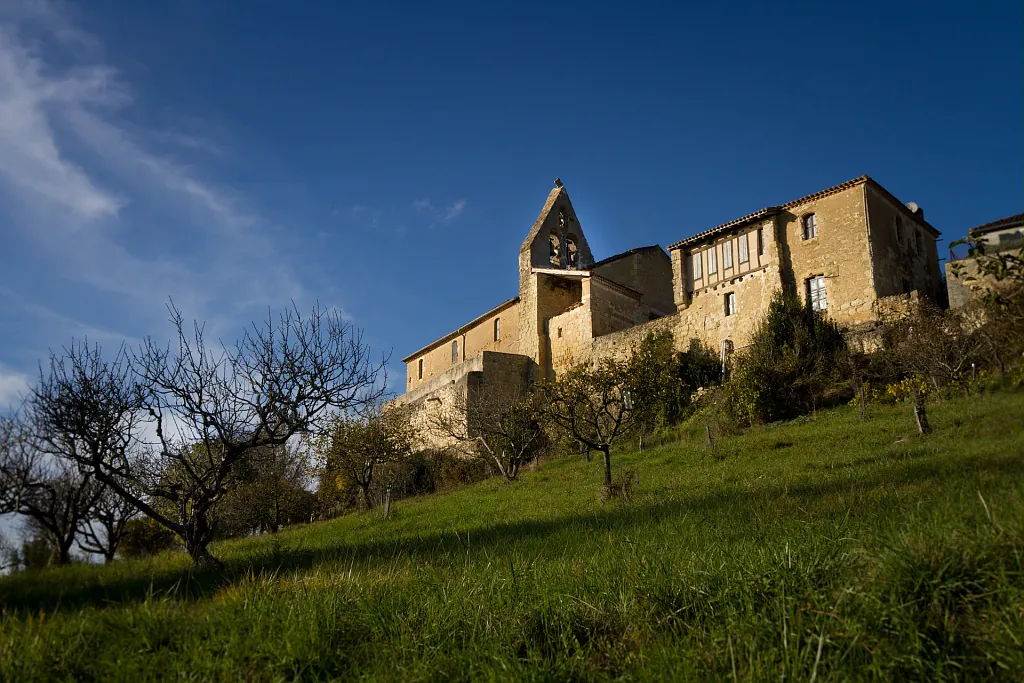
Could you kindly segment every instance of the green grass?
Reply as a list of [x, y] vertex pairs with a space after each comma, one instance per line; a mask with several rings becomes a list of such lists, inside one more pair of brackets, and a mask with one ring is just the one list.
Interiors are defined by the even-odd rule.
[[0, 580], [0, 679], [249, 679], [524, 680], [656, 679], [671, 680], [1024, 679], [1024, 397], [1015, 392], [932, 405], [933, 436], [918, 438], [907, 406], [873, 407], [867, 421], [847, 407], [747, 433], [705, 451], [700, 437], [638, 453], [614, 454], [615, 472], [636, 468], [640, 481], [633, 502], [600, 502], [601, 465], [572, 459], [550, 462], [512, 486], [495, 480], [451, 493], [400, 502], [392, 520], [363, 514], [216, 546], [213, 551], [228, 562], [226, 572], [193, 574], [180, 554], [104, 567], [78, 566]]

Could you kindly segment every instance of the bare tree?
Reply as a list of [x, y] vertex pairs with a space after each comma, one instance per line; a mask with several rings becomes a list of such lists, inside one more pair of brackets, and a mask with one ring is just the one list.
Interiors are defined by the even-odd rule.
[[0, 482], [6, 491], [5, 500], [6, 510], [29, 518], [39, 532], [45, 533], [53, 545], [53, 555], [49, 563], [59, 565], [68, 564], [81, 526], [90, 513], [101, 488], [89, 473], [82, 473], [72, 462], [51, 457], [37, 446], [37, 441], [24, 425], [9, 427], [9, 432], [0, 455]]
[[[101, 489], [88, 516], [82, 523], [80, 527], [81, 536], [78, 542], [80, 548], [85, 552], [101, 555], [107, 564], [113, 561], [125, 532], [127, 523], [139, 515], [140, 511], [132, 501], [122, 496], [109, 486], [98, 482]], [[121, 485], [130, 489], [131, 484], [125, 482]]]
[[411, 453], [415, 435], [406, 410], [401, 407], [386, 408], [382, 403], [377, 402], [366, 407], [362, 414], [338, 415], [322, 440], [320, 448], [322, 467], [325, 471], [337, 473], [351, 484], [358, 486], [366, 508], [373, 508], [375, 503], [372, 491], [376, 476], [383, 466], [394, 463]]
[[[162, 347], [148, 338], [133, 355], [120, 351], [112, 362], [104, 362], [98, 348], [73, 344], [61, 357], [51, 356], [49, 374], [43, 377], [30, 400], [31, 409], [47, 427], [50, 448], [79, 464], [155, 521], [178, 535], [197, 566], [217, 567], [222, 564], [207, 551], [215, 533], [214, 507], [239, 481], [237, 466], [260, 448], [283, 445], [297, 435], [316, 431], [332, 409], [355, 410], [383, 394], [384, 383], [377, 384], [387, 359], [374, 364], [360, 334], [337, 313], [316, 308], [305, 318], [293, 307], [277, 318], [254, 325], [236, 344], [215, 349], [206, 345], [202, 326], [195, 322], [188, 331], [182, 313], [171, 304], [169, 308], [177, 339], [171, 347]], [[156, 440], [141, 440], [144, 419], [151, 424]]]
[[471, 391], [456, 392], [449, 402], [432, 414], [428, 424], [432, 430], [442, 436], [455, 441], [460, 452], [465, 455], [482, 459], [494, 465], [506, 480], [515, 481], [522, 465], [530, 461], [545, 445], [545, 434], [538, 421], [539, 416], [533, 395], [519, 387], [500, 384], [488, 384]]
[[544, 418], [567, 432], [575, 439], [590, 449], [603, 453], [605, 466], [604, 485], [610, 491], [612, 486], [611, 447], [619, 437], [631, 432], [639, 415], [633, 408], [634, 402], [643, 399], [638, 394], [628, 364], [607, 359], [595, 367], [584, 365], [573, 368], [554, 381], [542, 382], [538, 387], [541, 411]]
[[909, 314], [891, 318], [885, 324], [883, 337], [895, 373], [916, 375], [926, 380], [937, 389], [945, 385], [959, 383], [967, 379], [974, 362], [979, 359], [983, 342], [976, 332], [977, 326], [964, 317], [968, 311], [946, 311], [928, 302], [923, 302]]

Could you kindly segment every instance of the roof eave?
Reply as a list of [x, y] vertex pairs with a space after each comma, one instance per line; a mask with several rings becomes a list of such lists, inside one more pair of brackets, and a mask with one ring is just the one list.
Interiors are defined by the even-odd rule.
[[425, 346], [401, 360], [404, 364], [413, 360], [427, 352], [459, 336], [485, 319], [498, 313], [520, 302], [520, 297], [518, 296], [506, 301], [491, 309], [451, 332]]

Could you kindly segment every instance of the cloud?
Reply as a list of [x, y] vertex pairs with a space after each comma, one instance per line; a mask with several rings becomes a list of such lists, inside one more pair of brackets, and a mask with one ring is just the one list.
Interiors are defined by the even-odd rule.
[[445, 221], [451, 221], [460, 216], [465, 208], [467, 203], [467, 202], [464, 198], [453, 203], [446, 211], [444, 217]]
[[[247, 319], [230, 320], [243, 309], [309, 298], [287, 257], [276, 228], [243, 192], [212, 180], [217, 174], [186, 155], [203, 155], [200, 160], [229, 156], [218, 144], [181, 130], [154, 130], [134, 123], [133, 116], [141, 104], [117, 68], [103, 61], [100, 42], [69, 22], [67, 8], [39, 1], [0, 0], [0, 187], [12, 201], [0, 201], [0, 219], [43, 254], [61, 278], [79, 282], [120, 299], [102, 302], [104, 309], [145, 308], [152, 319], [163, 319], [163, 305], [171, 295], [187, 314], [239, 328]], [[51, 322], [64, 317], [68, 330], [77, 334], [89, 327], [60, 312], [61, 305], [50, 306]], [[17, 290], [19, 285], [6, 278], [2, 283]]]
[[429, 199], [418, 199], [413, 201], [412, 206], [418, 212], [426, 214], [430, 216], [432, 220], [430, 227], [434, 227], [439, 224], [444, 224], [451, 223], [462, 214], [468, 203], [466, 199], [460, 199], [445, 207], [441, 208], [436, 207]]
[[30, 385], [28, 376], [24, 374], [8, 370], [0, 365], [0, 412], [4, 412], [10, 407], [16, 407], [21, 403], [21, 399], [27, 394]]
[[16, 31], [0, 25], [0, 170], [12, 183], [44, 200], [59, 204], [81, 218], [90, 219], [116, 214], [125, 201], [114, 193], [97, 186], [79, 165], [72, 162], [60, 151], [51, 117], [80, 107], [110, 105], [126, 97], [109, 69], [98, 67], [75, 68], [61, 74], [49, 73], [43, 62], [20, 43]]

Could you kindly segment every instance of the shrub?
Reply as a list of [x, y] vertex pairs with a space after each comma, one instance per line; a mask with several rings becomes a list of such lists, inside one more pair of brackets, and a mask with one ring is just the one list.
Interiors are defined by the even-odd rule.
[[156, 554], [178, 546], [176, 535], [149, 517], [129, 520], [125, 526], [124, 534], [118, 549], [119, 554], [127, 558], [142, 557]]
[[727, 385], [727, 411], [731, 419], [741, 425], [772, 422], [797, 416], [815, 408], [832, 385], [843, 377], [848, 357], [846, 342], [837, 324], [822, 313], [805, 306], [794, 296], [779, 291], [774, 296], [765, 315], [757, 325], [749, 347], [735, 361], [732, 376]]

